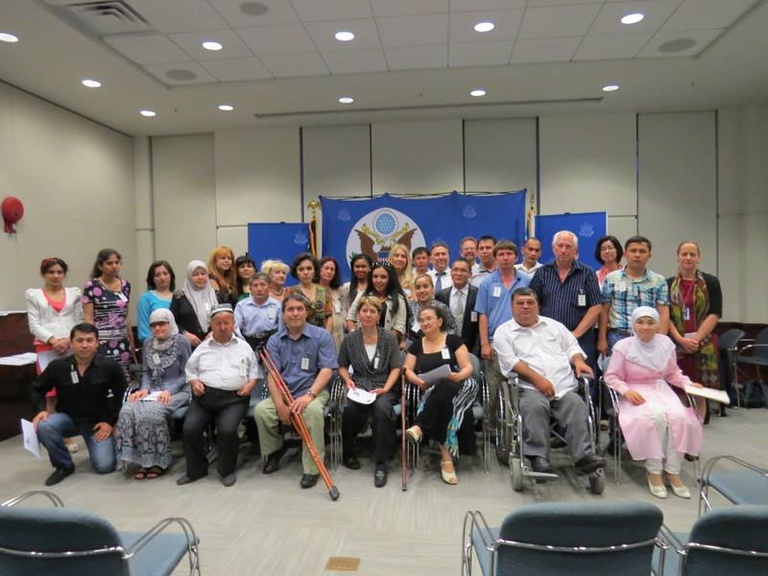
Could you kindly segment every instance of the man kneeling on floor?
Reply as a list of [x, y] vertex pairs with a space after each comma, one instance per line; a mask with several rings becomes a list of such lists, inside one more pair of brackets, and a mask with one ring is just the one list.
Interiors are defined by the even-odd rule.
[[528, 288], [519, 288], [512, 293], [512, 320], [505, 322], [496, 330], [493, 345], [498, 356], [502, 373], [506, 375], [514, 371], [520, 378], [520, 409], [523, 425], [523, 455], [530, 460], [532, 471], [542, 473], [555, 473], [549, 461], [550, 417], [554, 418], [562, 431], [575, 464], [577, 473], [588, 474], [605, 466], [605, 460], [593, 453], [588, 424], [588, 407], [576, 391], [578, 384], [576, 377], [593, 374], [575, 337], [562, 323], [540, 316], [535, 292]]
[[[31, 394], [36, 414], [33, 420], [39, 440], [48, 452], [50, 461], [55, 469], [45, 482], [46, 486], [56, 485], [75, 471], [72, 457], [64, 443], [64, 438], [83, 435], [93, 469], [100, 474], [112, 472], [116, 466], [116, 453], [113, 428], [117, 421], [126, 384], [122, 369], [117, 363], [108, 358], [97, 356], [99, 344], [97, 327], [88, 323], [81, 323], [72, 328], [70, 337], [73, 353], [71, 357], [53, 360], [33, 384]], [[58, 400], [56, 413], [48, 413], [45, 409], [45, 394], [55, 388]]]
[[[254, 417], [257, 424], [261, 453], [264, 460], [263, 473], [270, 474], [278, 469], [283, 450], [283, 435], [277, 423], [290, 424], [291, 414], [302, 414], [313, 442], [321, 458], [324, 458], [324, 407], [328, 400], [328, 393], [325, 389], [338, 365], [332, 338], [328, 331], [307, 323], [307, 302], [301, 295], [291, 294], [282, 301], [283, 327], [269, 338], [266, 348], [288, 387], [294, 401], [289, 405], [284, 402], [271, 373], [268, 378], [270, 397], [255, 406]], [[311, 488], [317, 483], [320, 473], [305, 445], [302, 456], [303, 475], [300, 482], [301, 488]]]
[[211, 423], [216, 422], [216, 440], [218, 452], [218, 470], [225, 488], [235, 484], [239, 441], [238, 428], [248, 409], [251, 392], [262, 373], [252, 348], [244, 341], [234, 336], [235, 322], [233, 308], [228, 304], [220, 304], [211, 310], [210, 321], [211, 337], [204, 340], [193, 352], [187, 362], [185, 372], [192, 391], [192, 400], [185, 418], [182, 435], [187, 466], [186, 474], [177, 479], [177, 484], [182, 486], [208, 475], [207, 443], [204, 436]]

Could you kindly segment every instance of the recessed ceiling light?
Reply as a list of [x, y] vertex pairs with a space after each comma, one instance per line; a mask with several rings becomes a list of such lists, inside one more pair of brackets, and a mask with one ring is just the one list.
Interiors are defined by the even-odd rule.
[[622, 24], [629, 25], [638, 23], [644, 19], [644, 14], [640, 13], [631, 13], [622, 17], [620, 20]]
[[339, 41], [343, 42], [347, 42], [351, 41], [355, 38], [355, 34], [350, 31], [340, 31], [335, 33], [334, 37]]
[[222, 50], [223, 46], [221, 43], [214, 41], [205, 41], [202, 43], [202, 47], [207, 50], [212, 51], [218, 51]]
[[99, 88], [102, 86], [101, 82], [91, 79], [84, 79], [80, 82], [86, 87], [91, 88]]
[[480, 22], [474, 25], [474, 30], [481, 33], [492, 31], [495, 27], [495, 24], [491, 22]]
[[233, 111], [235, 107], [229, 104], [220, 104], [217, 108], [221, 111], [226, 111], [224, 112]]
[[471, 97], [481, 97], [486, 95], [486, 90], [484, 89], [475, 89], [470, 92]]
[[145, 117], [154, 117], [156, 116], [156, 112], [152, 110], [146, 109], [140, 110], [140, 114]]
[[344, 97], [340, 97], [338, 101], [342, 104], [350, 104], [354, 102], [354, 98], [347, 96], [342, 96]]
[[602, 91], [607, 92], [611, 92], [619, 90], [620, 86], [615, 84], [609, 84], [611, 85], [606, 85], [602, 87]]
[[0, 41], [10, 43], [15, 43], [19, 41], [18, 37], [10, 33], [4, 32], [0, 32]]

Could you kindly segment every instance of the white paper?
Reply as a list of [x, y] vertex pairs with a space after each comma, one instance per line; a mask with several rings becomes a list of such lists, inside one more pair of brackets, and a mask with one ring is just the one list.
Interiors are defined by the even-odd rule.
[[20, 421], [23, 438], [24, 448], [28, 451], [35, 455], [38, 459], [42, 459], [40, 451], [38, 438], [32, 422], [22, 418]]
[[689, 385], [685, 386], [685, 392], [690, 395], [704, 398], [718, 402], [726, 405], [730, 405], [730, 399], [725, 391], [721, 390], [706, 388], [701, 388]]
[[29, 353], [24, 353], [0, 358], [0, 365], [15, 366], [22, 366], [26, 365], [33, 364], [37, 361], [37, 355], [33, 352], [27, 352]]
[[360, 388], [353, 388], [348, 390], [347, 394], [347, 398], [362, 404], [370, 404], [374, 402], [376, 398], [376, 395]]
[[161, 393], [161, 391], [155, 391], [142, 398], [141, 397], [141, 401], [157, 401], [159, 396]]
[[447, 364], [443, 364], [436, 368], [427, 372], [419, 374], [418, 375], [420, 378], [430, 385], [447, 378], [452, 372], [450, 368]]
[[37, 361], [39, 365], [41, 372], [44, 371], [50, 362], [60, 357], [54, 350], [47, 351], [41, 352], [37, 354]]

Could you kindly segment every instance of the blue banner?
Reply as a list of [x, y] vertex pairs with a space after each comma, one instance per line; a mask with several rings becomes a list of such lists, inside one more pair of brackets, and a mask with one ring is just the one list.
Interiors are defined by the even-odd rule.
[[[248, 254], [255, 261], [258, 270], [263, 260], [274, 259], [280, 260], [290, 266], [295, 256], [302, 252], [308, 252], [310, 248], [309, 223], [286, 223], [248, 223]], [[285, 285], [295, 284], [295, 280], [289, 276]]]
[[579, 242], [579, 261], [597, 270], [603, 265], [594, 258], [595, 248], [598, 240], [607, 233], [607, 212], [586, 212], [584, 213], [569, 213], [553, 215], [536, 215], [535, 220], [535, 236], [542, 242], [541, 262], [546, 263], [553, 261], [552, 243], [553, 235], [562, 230], [568, 230], [577, 235]]
[[371, 199], [343, 199], [337, 200], [321, 197], [322, 209], [322, 254], [335, 257], [339, 261], [345, 280], [350, 277], [349, 260], [354, 254], [367, 253], [374, 260], [386, 260], [391, 247], [398, 243], [408, 246], [411, 251], [418, 246], [429, 246], [439, 240], [449, 245], [452, 259], [458, 257], [460, 240], [467, 236], [493, 235], [498, 239], [510, 239], [519, 245], [525, 239], [525, 190], [515, 192], [492, 194], [462, 194], [455, 192], [437, 197], [415, 198], [394, 197], [387, 194]]

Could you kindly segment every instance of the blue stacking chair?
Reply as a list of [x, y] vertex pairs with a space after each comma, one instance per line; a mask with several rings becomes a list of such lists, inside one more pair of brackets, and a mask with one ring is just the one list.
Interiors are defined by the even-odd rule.
[[672, 533], [666, 527], [662, 528], [661, 537], [665, 551], [661, 559], [661, 573], [665, 575], [696, 576], [720, 576], [727, 575], [750, 576], [765, 576], [768, 571], [768, 506], [743, 505], [715, 510], [699, 518], [689, 534]]
[[[733, 504], [742, 505], [748, 504], [757, 505], [768, 505], [768, 471], [738, 458], [728, 455], [722, 455], [713, 458], [706, 463], [701, 476], [699, 498], [699, 516], [705, 508], [707, 512], [712, 510], [712, 504], [710, 494], [710, 489], [716, 491]], [[734, 471], [731, 466], [724, 470], [720, 468], [715, 472], [716, 465], [729, 462], [736, 466]]]
[[[106, 520], [95, 514], [79, 510], [67, 509], [56, 495], [46, 491], [34, 491], [16, 497], [0, 505], [0, 574], [17, 574], [27, 576], [48, 576], [52, 574], [70, 574], [80, 576], [124, 576], [132, 575], [165, 576], [171, 574], [184, 557], [188, 557], [189, 575], [200, 574], [198, 551], [199, 540], [189, 522], [182, 518], [165, 518], [145, 533], [133, 532], [119, 532]], [[45, 496], [53, 503], [55, 507], [39, 508], [15, 506], [35, 494]], [[167, 532], [167, 528], [176, 526], [182, 530]]]
[[468, 512], [464, 521], [462, 575], [471, 576], [475, 557], [482, 576], [542, 576], [648, 576], [651, 572], [654, 548], [661, 542], [656, 538], [663, 521], [663, 514], [658, 507], [645, 502], [620, 501], [607, 503], [585, 503], [559, 502], [535, 504], [522, 507], [509, 514], [504, 520], [500, 528], [489, 528], [481, 512]]

